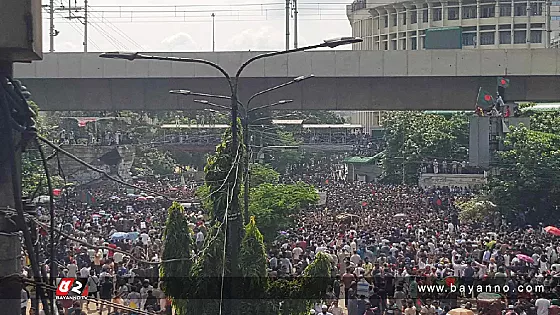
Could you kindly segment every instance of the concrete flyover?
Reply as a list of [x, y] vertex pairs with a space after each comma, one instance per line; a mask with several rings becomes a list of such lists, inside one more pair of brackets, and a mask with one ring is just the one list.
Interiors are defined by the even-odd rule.
[[[264, 104], [282, 99], [294, 99], [285, 109], [372, 110], [434, 110], [443, 109], [458, 110], [473, 109], [479, 86], [494, 92], [496, 76], [506, 76], [511, 79], [511, 86], [508, 90], [508, 99], [522, 101], [560, 101], [560, 49], [543, 49], [487, 50], [366, 51], [314, 51], [274, 57], [256, 62], [247, 68], [240, 80], [240, 95], [245, 99], [253, 93], [301, 75], [315, 74], [315, 78], [261, 97], [258, 102]], [[97, 53], [45, 53], [43, 61], [29, 64], [16, 64], [15, 76], [23, 80], [43, 110], [180, 110], [201, 108], [188, 97], [168, 95], [168, 89], [181, 89], [218, 94], [228, 94], [228, 88], [224, 78], [212, 68], [202, 65], [143, 60], [133, 61], [100, 59]], [[209, 59], [218, 63], [231, 73], [244, 61], [259, 52], [211, 52], [205, 53], [164, 53], [160, 54]]]

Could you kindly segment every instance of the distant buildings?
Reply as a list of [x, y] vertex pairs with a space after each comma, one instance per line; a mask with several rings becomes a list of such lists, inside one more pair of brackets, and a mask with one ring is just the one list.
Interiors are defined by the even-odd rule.
[[357, 0], [347, 6], [347, 16], [352, 28], [352, 35], [362, 37], [364, 42], [352, 45], [354, 50], [419, 50], [425, 48], [425, 34], [427, 29], [446, 27], [462, 27], [462, 43], [464, 50], [477, 48], [492, 49], [544, 48], [552, 46], [556, 47], [560, 46], [560, 1], [499, 0], [423, 1]]

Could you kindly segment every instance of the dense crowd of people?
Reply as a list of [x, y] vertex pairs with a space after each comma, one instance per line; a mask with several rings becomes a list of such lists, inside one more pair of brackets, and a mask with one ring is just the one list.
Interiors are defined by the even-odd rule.
[[[348, 181], [343, 172], [342, 156], [332, 155], [289, 167], [281, 181], [304, 181], [314, 185], [327, 196], [326, 204], [306, 209], [294, 218], [293, 227], [281, 233], [267, 246], [269, 276], [274, 279], [299, 276], [319, 253], [327, 254], [331, 262], [332, 282], [323, 301], [319, 301], [310, 313], [359, 315], [370, 314], [442, 315], [457, 307], [470, 308], [481, 314], [500, 314], [504, 309], [509, 314], [546, 315], [558, 312], [560, 289], [560, 248], [557, 237], [544, 231], [542, 226], [528, 226], [523, 218], [513, 225], [494, 217], [476, 225], [460, 222], [456, 204], [472, 197], [476, 192], [460, 187], [434, 187], [429, 189]], [[162, 248], [162, 232], [170, 202], [162, 198], [111, 184], [97, 187], [66, 192], [57, 202], [57, 224], [71, 238], [63, 237], [56, 249], [57, 278], [70, 277], [88, 278], [89, 296], [100, 298], [100, 303], [60, 301], [59, 306], [63, 315], [81, 315], [82, 311], [98, 309], [100, 314], [126, 314], [105, 301], [156, 314], [171, 314], [171, 303], [162, 292], [157, 276]], [[205, 213], [197, 207], [194, 197], [195, 184], [182, 185], [178, 180], [152, 179], [135, 180], [135, 184], [185, 200], [189, 220], [199, 246], [204, 243], [206, 231]], [[450, 285], [482, 285], [501, 284], [503, 292], [483, 290], [485, 294], [496, 293], [485, 300], [476, 300], [481, 292], [449, 292]], [[22, 293], [22, 315], [31, 298], [31, 308], [38, 309], [32, 286]], [[447, 292], [424, 292], [425, 285], [443, 285]], [[37, 213], [42, 219], [48, 212], [40, 206]], [[529, 293], [520, 287], [542, 288]], [[43, 253], [42, 260], [48, 268], [48, 255]]]

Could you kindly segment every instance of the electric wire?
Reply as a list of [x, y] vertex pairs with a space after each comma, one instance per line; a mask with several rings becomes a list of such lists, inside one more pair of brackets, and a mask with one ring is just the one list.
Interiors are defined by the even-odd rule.
[[[4, 123], [8, 148], [8, 162], [10, 166], [12, 190], [16, 212], [16, 222], [23, 233], [25, 246], [31, 263], [33, 274], [39, 277], [41, 274], [38, 268], [38, 263], [35, 256], [31, 234], [26, 224], [24, 214], [21, 186], [21, 175], [18, 171], [18, 163], [16, 159], [16, 147], [14, 142], [13, 133], [15, 131], [20, 133], [23, 139], [35, 131], [33, 126], [21, 125], [11, 116], [14, 112], [22, 115], [28, 113], [27, 124], [30, 123], [32, 113], [27, 102], [23, 96], [18, 86], [11, 78], [4, 77], [0, 79], [0, 107], [2, 119]], [[41, 298], [43, 305], [47, 306], [45, 311], [46, 315], [50, 315], [50, 311], [48, 308], [49, 303], [42, 289], [38, 289], [38, 293]], [[42, 282], [44, 279], [38, 278]]]
[[[100, 15], [102, 16], [97, 18], [101, 20], [101, 22], [105, 22], [109, 28], [110, 28], [125, 39], [138, 48], [142, 51], [145, 50], [144, 47], [128, 35], [118, 27], [109, 21], [104, 21], [104, 19], [103, 15]], [[92, 11], [88, 11], [93, 15], [91, 16], [95, 16]], [[88, 8], [92, 7], [88, 5]]]
[[[54, 230], [55, 212], [54, 203], [53, 188], [49, 170], [46, 157], [44, 152], [39, 142], [36, 137], [34, 142], [38, 149], [42, 160], [43, 170], [45, 174], [46, 178], [47, 185], [49, 192], [49, 214], [51, 222], [51, 228], [49, 249], [50, 269], [50, 285], [54, 286], [55, 270], [54, 260], [55, 256], [55, 245], [54, 241], [55, 235]], [[54, 303], [51, 303], [51, 311], [54, 315], [55, 313]], [[53, 302], [54, 300], [54, 295], [51, 291], [50, 297]]]
[[95, 19], [91, 18], [88, 22], [89, 25], [90, 23], [95, 30], [109, 41], [109, 43], [117, 49], [120, 49], [128, 50], [130, 49], [126, 46], [128, 45], [123, 44], [104, 29], [104, 28], [96, 24], [106, 24], [102, 22], [96, 22]]
[[[82, 29], [80, 27], [76, 26], [76, 22], [70, 20], [60, 12], [55, 12], [57, 13], [63, 17], [63, 18], [68, 20], [67, 22], [63, 22], [61, 23], [68, 24], [81, 36], [84, 37], [84, 33]], [[99, 46], [97, 45], [95, 41], [93, 41], [90, 37], [89, 41], [96, 49], [101, 50]]]
[[74, 160], [83, 166], [91, 170], [101, 174], [106, 178], [115, 182], [117, 182], [125, 186], [136, 189], [141, 191], [148, 192], [154, 195], [163, 197], [169, 200], [174, 200], [174, 198], [150, 189], [145, 188], [132, 184], [126, 182], [112, 176], [107, 172], [96, 167], [84, 161], [73, 154], [65, 150], [51, 141], [43, 137], [44, 136], [37, 135], [37, 138], [52, 148]]

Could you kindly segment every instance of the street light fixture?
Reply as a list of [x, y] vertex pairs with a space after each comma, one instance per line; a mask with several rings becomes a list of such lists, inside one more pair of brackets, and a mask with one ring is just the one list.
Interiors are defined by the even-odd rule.
[[200, 100], [196, 99], [198, 100], [194, 100], [194, 102], [206, 105], [212, 107], [221, 109], [226, 110], [230, 110], [231, 108], [227, 106], [213, 103], [207, 100]]
[[[260, 54], [249, 59], [240, 66], [233, 77], [222, 67], [216, 63], [204, 59], [158, 56], [146, 55], [138, 53], [103, 53], [99, 56], [103, 58], [123, 59], [131, 61], [138, 59], [145, 59], [182, 62], [208, 65], [219, 71], [226, 79], [231, 91], [231, 121], [232, 143], [233, 150], [239, 150], [237, 125], [238, 113], [238, 82], [242, 72], [247, 66], [255, 61], [266, 58], [325, 47], [334, 48], [344, 45], [362, 42], [363, 40], [357, 37], [342, 37], [340, 38], [326, 40], [322, 43], [314, 45], [282, 51], [272, 52]], [[238, 218], [239, 213], [238, 202], [239, 191], [234, 187], [232, 193], [231, 218], [228, 214], [228, 221], [230, 222], [227, 226], [230, 237], [226, 238], [231, 242], [228, 245], [229, 252], [230, 269], [233, 276], [238, 276], [238, 251], [242, 227]], [[229, 307], [233, 313], [237, 313], [237, 305], [233, 302]], [[230, 295], [233, 296], [233, 287], [229, 287]], [[227, 177], [226, 182], [232, 179]], [[230, 176], [237, 176], [233, 174]]]

